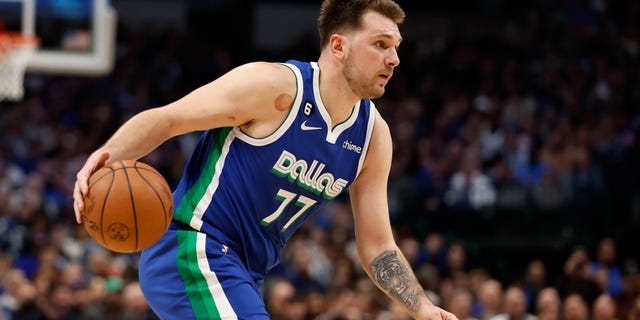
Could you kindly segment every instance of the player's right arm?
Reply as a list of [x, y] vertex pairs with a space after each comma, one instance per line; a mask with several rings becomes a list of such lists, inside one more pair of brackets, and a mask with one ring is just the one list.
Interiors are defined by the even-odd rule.
[[105, 144], [90, 155], [84, 165], [77, 174], [74, 190], [74, 209], [77, 221], [81, 223], [81, 213], [84, 209], [83, 197], [88, 192], [88, 180], [91, 174], [107, 163], [127, 159], [139, 159], [153, 150], [168, 139], [185, 133], [223, 127], [240, 126], [245, 130], [252, 131], [258, 135], [269, 133], [270, 128], [276, 128], [284, 117], [295, 95], [295, 78], [287, 67], [277, 64], [262, 62], [255, 62], [238, 67], [212, 82], [197, 89], [180, 99], [165, 106], [150, 109], [137, 114], [122, 125]]
[[455, 315], [436, 306], [429, 300], [406, 258], [395, 242], [389, 218], [387, 195], [388, 176], [391, 168], [393, 147], [389, 128], [378, 112], [363, 168], [349, 190], [354, 219], [354, 225], [357, 249], [359, 258], [364, 270], [374, 283], [386, 294], [404, 307], [409, 314], [416, 319], [423, 320], [459, 320]]

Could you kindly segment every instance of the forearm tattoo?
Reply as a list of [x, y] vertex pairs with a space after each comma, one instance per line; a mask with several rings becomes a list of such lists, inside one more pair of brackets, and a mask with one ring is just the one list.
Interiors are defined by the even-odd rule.
[[421, 297], [426, 296], [406, 261], [400, 257], [397, 251], [385, 251], [373, 260], [371, 267], [373, 278], [384, 290], [388, 291], [389, 295], [396, 298], [407, 306], [410, 311], [417, 312]]

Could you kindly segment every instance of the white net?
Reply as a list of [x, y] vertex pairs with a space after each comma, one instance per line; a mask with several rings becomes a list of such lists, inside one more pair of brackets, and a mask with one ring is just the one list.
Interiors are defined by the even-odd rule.
[[23, 80], [28, 61], [37, 46], [37, 42], [33, 39], [18, 35], [0, 34], [0, 100], [18, 101], [23, 98], [24, 92]]

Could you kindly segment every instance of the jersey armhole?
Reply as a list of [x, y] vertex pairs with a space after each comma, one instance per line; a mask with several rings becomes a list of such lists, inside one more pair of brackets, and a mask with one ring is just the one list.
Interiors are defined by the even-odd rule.
[[290, 69], [296, 78], [296, 96], [288, 113], [284, 120], [274, 132], [263, 138], [258, 138], [252, 137], [243, 132], [239, 127], [234, 127], [234, 132], [237, 138], [249, 144], [256, 146], [264, 146], [272, 143], [278, 140], [289, 128], [297, 116], [303, 95], [303, 83], [302, 76], [299, 69], [295, 65], [288, 63], [278, 63]]
[[363, 147], [362, 153], [361, 153], [356, 174], [356, 180], [359, 175], [361, 171], [368, 152], [368, 149], [371, 142], [371, 139], [375, 125], [376, 115], [377, 117], [377, 111], [373, 102], [371, 101], [369, 104], [369, 119], [368, 119], [366, 135], [365, 140]]

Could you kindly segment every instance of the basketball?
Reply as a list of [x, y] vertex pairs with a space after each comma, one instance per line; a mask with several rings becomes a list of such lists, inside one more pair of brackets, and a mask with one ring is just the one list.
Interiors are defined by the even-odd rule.
[[82, 216], [83, 224], [90, 236], [102, 246], [112, 251], [125, 253], [138, 252], [152, 245], [161, 238], [168, 228], [173, 214], [173, 201], [170, 187], [162, 175], [152, 167], [142, 162], [131, 160], [125, 160], [107, 164], [92, 174], [89, 180], [89, 193], [84, 197], [85, 209]]

